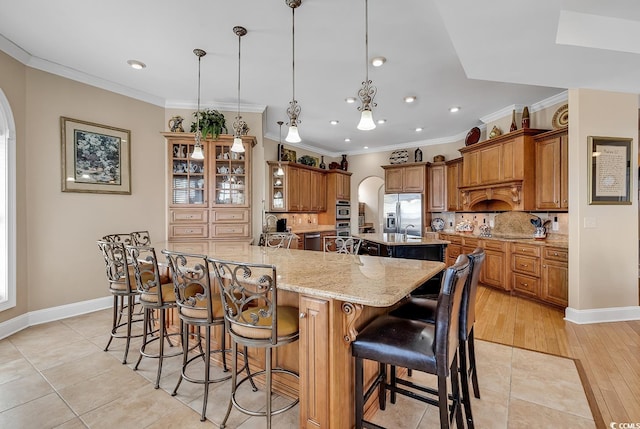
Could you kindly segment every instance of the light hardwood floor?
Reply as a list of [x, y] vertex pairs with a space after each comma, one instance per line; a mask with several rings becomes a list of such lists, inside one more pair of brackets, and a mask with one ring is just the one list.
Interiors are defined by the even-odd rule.
[[578, 325], [564, 320], [564, 312], [553, 308], [486, 287], [479, 287], [476, 306], [475, 338], [532, 350], [579, 359], [592, 392], [594, 400], [601, 416], [594, 415], [598, 428], [609, 428], [611, 422], [627, 422], [640, 424], [640, 321], [618, 322], [583, 325]]

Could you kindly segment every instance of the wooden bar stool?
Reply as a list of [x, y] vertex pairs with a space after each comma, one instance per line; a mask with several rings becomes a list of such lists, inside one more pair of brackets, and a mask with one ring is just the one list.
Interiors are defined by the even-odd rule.
[[[468, 275], [469, 264], [467, 256], [461, 255], [455, 264], [445, 270], [437, 303], [435, 324], [386, 315], [377, 317], [359, 333], [352, 345], [352, 354], [355, 358], [355, 412], [356, 428], [382, 428], [364, 419], [364, 407], [367, 401], [378, 388], [379, 409], [384, 410], [386, 406], [386, 390], [391, 391], [391, 403], [395, 403], [396, 394], [401, 394], [439, 407], [441, 429], [448, 428], [455, 417], [458, 429], [463, 427], [458, 380], [458, 367], [457, 358], [459, 319], [464, 284]], [[421, 386], [395, 377], [395, 366], [437, 375], [438, 385], [437, 390]], [[379, 363], [378, 375], [371, 386], [364, 392], [363, 362], [364, 358]], [[428, 396], [400, 387], [397, 384], [405, 385], [430, 395]], [[391, 381], [387, 382], [386, 365], [391, 365]], [[451, 394], [449, 394], [447, 383], [449, 378], [451, 383]]]

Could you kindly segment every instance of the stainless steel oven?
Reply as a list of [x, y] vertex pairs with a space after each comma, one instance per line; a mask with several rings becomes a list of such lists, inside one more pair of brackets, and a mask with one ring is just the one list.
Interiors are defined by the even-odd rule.
[[336, 235], [341, 236], [350, 236], [351, 234], [351, 230], [350, 221], [349, 221], [340, 220], [336, 221]]
[[339, 201], [336, 201], [336, 219], [350, 219], [351, 217], [351, 208], [350, 201], [341, 200], [337, 200]]

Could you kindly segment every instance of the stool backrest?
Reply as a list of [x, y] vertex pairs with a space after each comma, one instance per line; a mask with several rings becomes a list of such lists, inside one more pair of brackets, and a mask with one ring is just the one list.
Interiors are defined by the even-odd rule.
[[131, 244], [137, 246], [150, 246], [151, 244], [150, 234], [149, 231], [135, 231], [130, 233], [131, 239]]
[[295, 234], [286, 232], [277, 232], [275, 233], [266, 233], [264, 239], [264, 246], [274, 248], [285, 248], [289, 249], [294, 237], [298, 237]]
[[323, 239], [323, 252], [332, 252], [350, 254], [358, 254], [362, 241], [362, 239], [356, 237], [346, 236], [324, 236]]
[[150, 294], [158, 296], [156, 302], [160, 306], [163, 302], [163, 291], [155, 250], [153, 247], [145, 246], [140, 246], [124, 245], [129, 261], [133, 265], [134, 269], [136, 287], [141, 294]]
[[109, 234], [102, 237], [102, 241], [106, 241], [110, 242], [121, 243], [127, 245], [133, 244], [132, 243], [131, 238], [131, 234], [129, 233], [123, 233], [121, 234]]
[[212, 264], [216, 282], [219, 288], [223, 306], [226, 328], [230, 335], [241, 339], [243, 343], [252, 344], [260, 344], [269, 343], [275, 346], [278, 342], [277, 319], [277, 298], [276, 269], [275, 265], [242, 263], [209, 258], [209, 262]]
[[470, 273], [467, 278], [462, 296], [460, 330], [460, 338], [466, 341], [475, 321], [475, 306], [477, 287], [480, 271], [483, 265], [485, 258], [485, 253], [483, 248], [476, 248], [473, 252], [467, 255], [469, 259], [469, 267]]
[[205, 255], [193, 254], [163, 250], [162, 253], [167, 256], [167, 261], [174, 286], [174, 290], [177, 304], [183, 314], [189, 314], [189, 310], [206, 310], [208, 323], [212, 323], [216, 319], [222, 321], [222, 314], [216, 314], [214, 309], [220, 305], [214, 305], [214, 300], [219, 300], [220, 296], [212, 290], [211, 275], [211, 267]]
[[130, 270], [124, 245], [122, 242], [114, 241], [98, 240], [97, 244], [105, 260], [106, 275], [109, 282], [114, 283], [122, 283], [126, 285], [126, 291], [130, 293], [135, 289], [135, 285], [129, 275]]
[[462, 254], [457, 257], [456, 263], [445, 270], [442, 281], [436, 309], [435, 326], [434, 353], [436, 357], [438, 375], [448, 376], [450, 367], [457, 350], [459, 339], [459, 328], [460, 310], [464, 286], [469, 273], [469, 258]]

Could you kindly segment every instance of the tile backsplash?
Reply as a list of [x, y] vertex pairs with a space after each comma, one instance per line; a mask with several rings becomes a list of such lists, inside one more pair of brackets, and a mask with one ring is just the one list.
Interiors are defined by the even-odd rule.
[[[475, 226], [473, 234], [478, 235], [480, 231], [479, 227], [484, 224], [494, 227], [494, 220], [496, 213], [494, 212], [487, 213], [477, 212], [462, 213], [458, 212], [444, 212], [442, 213], [432, 213], [432, 218], [442, 218], [445, 222], [445, 231], [449, 232], [454, 231], [457, 224], [465, 220], [471, 221]], [[540, 212], [531, 212], [531, 214], [540, 217], [542, 221], [551, 220], [552, 223], [548, 226], [547, 232], [551, 234], [568, 235], [568, 213]], [[558, 225], [558, 230], [553, 230], [552, 225], [556, 218]]]

